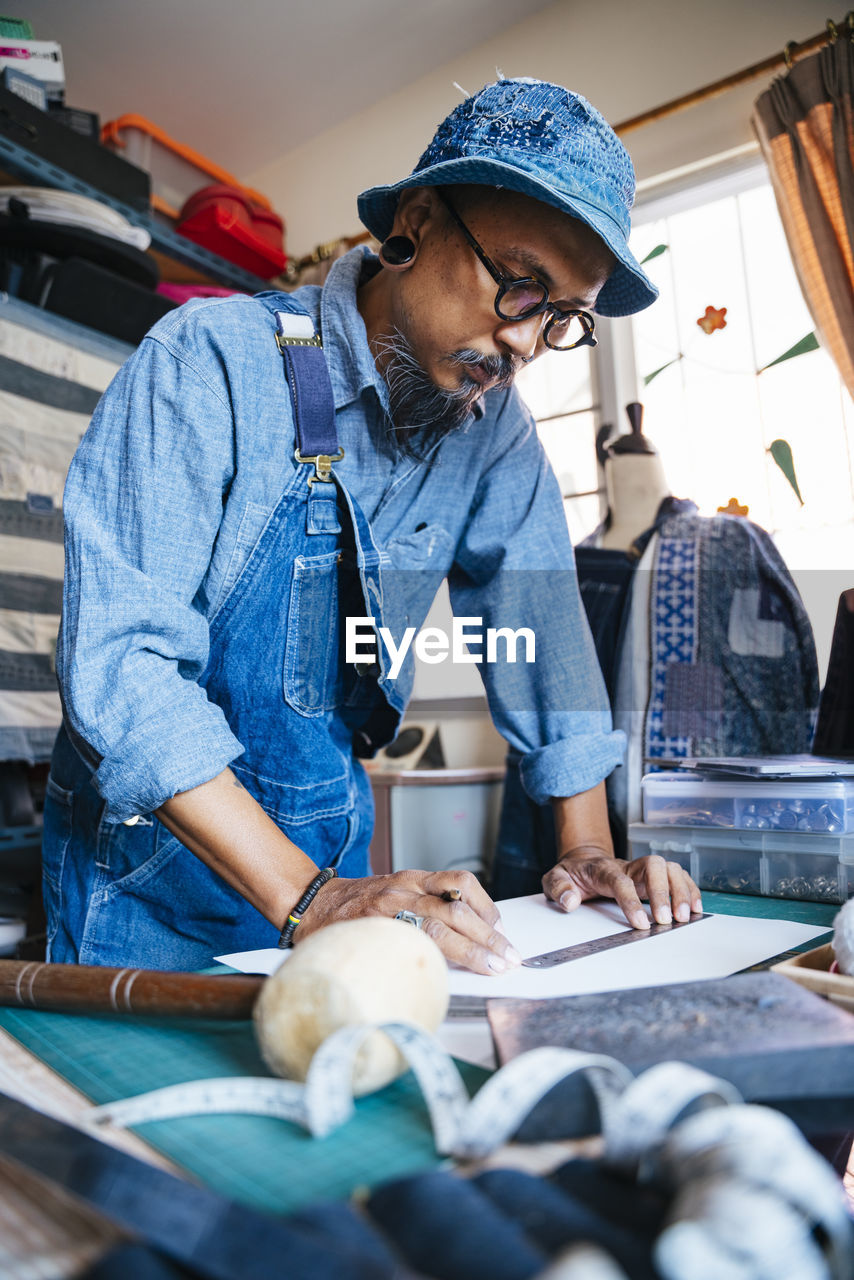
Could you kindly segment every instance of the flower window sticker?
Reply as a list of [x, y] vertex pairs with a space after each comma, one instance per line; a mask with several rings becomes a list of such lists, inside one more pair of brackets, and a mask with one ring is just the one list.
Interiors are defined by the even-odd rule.
[[708, 336], [719, 330], [725, 328], [727, 323], [726, 319], [727, 307], [717, 308], [710, 305], [706, 308], [703, 316], [697, 319], [697, 324], [704, 332]]

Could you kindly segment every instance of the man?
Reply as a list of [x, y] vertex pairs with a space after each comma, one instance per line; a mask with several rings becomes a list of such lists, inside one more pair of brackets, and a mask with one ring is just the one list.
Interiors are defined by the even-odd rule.
[[[561, 498], [527, 413], [510, 384], [517, 369], [551, 348], [564, 352], [592, 340], [592, 311], [624, 315], [649, 304], [656, 294], [626, 246], [634, 177], [623, 146], [586, 100], [550, 84], [512, 79], [488, 87], [450, 114], [409, 179], [360, 196], [360, 216], [383, 243], [379, 260], [360, 250], [337, 262], [324, 288], [192, 304], [160, 321], [106, 391], [72, 465], [66, 491], [67, 573], [58, 665], [66, 718], [54, 753], [45, 822], [44, 883], [51, 960], [196, 968], [221, 951], [297, 942], [331, 921], [373, 914], [399, 916], [425, 929], [451, 961], [483, 973], [501, 972], [521, 959], [500, 932], [497, 910], [472, 875], [410, 871], [371, 878], [366, 858], [373, 820], [369, 784], [357, 760], [393, 737], [411, 687], [411, 662], [393, 678], [388, 657], [408, 627], [420, 627], [441, 579], [448, 575], [456, 614], [536, 634], [536, 661], [481, 664], [493, 719], [522, 759], [522, 780], [533, 799], [553, 797], [560, 861], [544, 878], [544, 891], [567, 911], [592, 896], [614, 897], [634, 925], [647, 927], [641, 893], [660, 922], [699, 908], [698, 890], [679, 867], [654, 857], [626, 865], [613, 859], [602, 782], [622, 756], [576, 590]], [[347, 618], [367, 618], [385, 638], [362, 662], [348, 662], [342, 647]]]

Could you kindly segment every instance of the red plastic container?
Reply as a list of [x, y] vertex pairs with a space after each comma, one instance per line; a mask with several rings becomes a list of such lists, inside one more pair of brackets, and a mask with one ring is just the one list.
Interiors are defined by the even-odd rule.
[[182, 208], [177, 231], [194, 242], [264, 279], [277, 275], [284, 269], [287, 259], [284, 249], [284, 222], [278, 215], [255, 204], [242, 189], [220, 185], [204, 187], [188, 199]]

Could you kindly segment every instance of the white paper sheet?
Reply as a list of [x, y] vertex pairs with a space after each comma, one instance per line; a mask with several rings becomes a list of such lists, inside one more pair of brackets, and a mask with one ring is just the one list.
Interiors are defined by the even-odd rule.
[[271, 948], [222, 955], [214, 957], [215, 961], [229, 966], [234, 969], [244, 973], [270, 976], [288, 957], [291, 951]]
[[[722, 915], [715, 915], [691, 925], [546, 970], [520, 968], [493, 978], [453, 969], [449, 972], [451, 994], [537, 998], [555, 997], [725, 977], [825, 933], [828, 929], [780, 920]], [[617, 904], [603, 902], [583, 906], [568, 915], [547, 901], [542, 894], [498, 903], [505, 932], [523, 956], [531, 956], [629, 929]]]
[[[725, 977], [822, 935], [828, 928], [764, 918], [715, 915], [692, 925], [547, 970], [519, 969], [489, 978], [456, 969], [449, 970], [450, 994], [496, 997], [546, 998]], [[542, 894], [499, 902], [504, 931], [524, 957], [624, 931], [629, 928], [619, 908], [613, 902], [584, 905], [568, 915], [547, 901]], [[441, 1044], [455, 1057], [487, 1067], [496, 1065], [488, 1025], [483, 1018], [475, 1020], [448, 1019], [437, 1033]], [[272, 974], [288, 957], [289, 951], [268, 949], [218, 956], [217, 960], [245, 973]]]
[[[502, 975], [487, 977], [456, 969], [449, 970], [451, 994], [544, 998], [724, 977], [826, 933], [828, 929], [782, 920], [722, 915], [714, 915], [691, 925], [546, 970], [519, 968]], [[619, 907], [607, 901], [583, 906], [568, 915], [540, 894], [499, 902], [504, 931], [523, 956], [531, 956], [629, 929]], [[273, 948], [218, 956], [217, 960], [245, 973], [272, 974], [290, 953]]]

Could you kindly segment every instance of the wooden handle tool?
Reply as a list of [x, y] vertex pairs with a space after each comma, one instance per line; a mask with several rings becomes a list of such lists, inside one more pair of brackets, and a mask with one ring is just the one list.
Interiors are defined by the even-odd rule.
[[57, 1011], [86, 1013], [134, 1014], [143, 1016], [224, 1019], [249, 1019], [264, 978], [245, 975], [208, 975], [196, 973], [47, 963], [34, 961], [0, 960], [0, 1005]]

